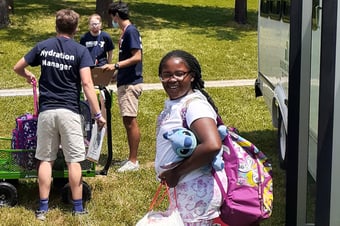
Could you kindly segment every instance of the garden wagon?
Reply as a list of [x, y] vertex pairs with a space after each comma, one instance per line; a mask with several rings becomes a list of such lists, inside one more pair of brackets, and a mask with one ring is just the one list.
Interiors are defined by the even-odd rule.
[[[37, 178], [37, 171], [38, 161], [35, 157], [35, 150], [0, 148], [0, 206], [13, 206], [17, 204], [18, 200], [18, 194], [16, 186], [18, 180], [20, 179]], [[96, 172], [96, 163], [88, 160], [81, 161], [82, 175], [84, 177], [93, 177], [97, 174], [106, 175], [111, 164], [112, 160], [112, 146], [111, 123], [111, 115], [112, 93], [108, 91], [105, 87], [99, 87], [101, 91], [103, 91], [107, 116], [107, 134], [108, 156], [105, 166], [100, 172]], [[52, 170], [53, 186], [60, 188], [62, 201], [66, 203], [71, 203], [71, 191], [68, 182], [68, 170], [61, 150], [60, 150]], [[84, 121], [84, 140], [90, 141], [93, 122], [90, 109], [86, 101], [80, 101], [81, 105], [81, 114]], [[83, 201], [85, 202], [91, 200], [91, 188], [83, 179]], [[11, 138], [6, 138], [0, 137], [0, 142], [11, 142]]]

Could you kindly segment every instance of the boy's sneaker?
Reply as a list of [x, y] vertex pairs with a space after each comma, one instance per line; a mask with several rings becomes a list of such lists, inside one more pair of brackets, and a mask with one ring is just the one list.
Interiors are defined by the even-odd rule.
[[47, 211], [36, 210], [35, 213], [35, 215], [37, 219], [42, 221], [46, 220], [46, 215]]
[[136, 171], [139, 169], [139, 164], [137, 160], [136, 163], [134, 163], [130, 161], [126, 161], [117, 171], [118, 172]]
[[72, 215], [75, 216], [84, 215], [88, 214], [88, 211], [84, 210], [82, 211], [72, 211]]

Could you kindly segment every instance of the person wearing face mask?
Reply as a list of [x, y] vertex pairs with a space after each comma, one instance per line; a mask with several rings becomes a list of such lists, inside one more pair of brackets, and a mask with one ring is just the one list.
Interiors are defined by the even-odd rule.
[[88, 48], [95, 64], [95, 65], [99, 67], [112, 62], [113, 53], [114, 45], [110, 35], [104, 31], [102, 31], [102, 25], [101, 16], [97, 14], [92, 14], [89, 18], [88, 22], [89, 24], [89, 31], [82, 35], [80, 39], [80, 43]]
[[[100, 67], [104, 65], [112, 62], [114, 45], [110, 35], [106, 32], [102, 30], [102, 23], [101, 16], [97, 13], [90, 15], [88, 19], [89, 31], [82, 35], [80, 39], [80, 44], [86, 47], [89, 51], [92, 57], [95, 67]], [[104, 100], [104, 98], [100, 94], [100, 102], [101, 110], [102, 114], [105, 119], [107, 115]]]
[[118, 62], [114, 64], [107, 64], [103, 66], [103, 70], [118, 71], [117, 76], [117, 89], [120, 111], [127, 134], [129, 150], [129, 156], [127, 160], [123, 162], [121, 166], [118, 170], [118, 172], [135, 171], [139, 169], [139, 163], [137, 159], [137, 153], [141, 136], [137, 121], [137, 117], [139, 98], [142, 93], [142, 85], [143, 81], [142, 70], [142, 43], [140, 34], [136, 27], [131, 22], [129, 18], [129, 12], [128, 5], [122, 1], [110, 3], [108, 12], [112, 19], [113, 23], [112, 22], [113, 27], [119, 27], [122, 31], [119, 41], [119, 51]]

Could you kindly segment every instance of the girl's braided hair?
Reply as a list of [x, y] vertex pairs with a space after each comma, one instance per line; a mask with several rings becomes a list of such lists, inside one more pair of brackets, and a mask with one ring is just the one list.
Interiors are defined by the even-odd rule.
[[194, 89], [198, 89], [207, 99], [210, 104], [218, 114], [218, 109], [213, 100], [210, 96], [204, 89], [204, 82], [202, 79], [201, 68], [199, 63], [197, 59], [191, 54], [185, 51], [181, 50], [175, 50], [168, 52], [161, 60], [159, 66], [159, 74], [161, 74], [163, 66], [164, 66], [165, 62], [171, 58], [176, 57], [183, 59], [184, 62], [193, 76], [194, 80], [192, 81], [191, 86]]

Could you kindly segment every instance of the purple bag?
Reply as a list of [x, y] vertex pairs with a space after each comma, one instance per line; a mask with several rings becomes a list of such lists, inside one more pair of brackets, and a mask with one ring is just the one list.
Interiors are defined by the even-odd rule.
[[12, 130], [12, 149], [26, 149], [33, 150], [36, 148], [37, 142], [37, 138], [36, 134], [37, 128], [37, 116], [35, 116], [29, 113], [27, 113], [23, 115], [16, 118], [16, 128]]
[[36, 80], [33, 80], [32, 84], [33, 88], [34, 110], [34, 114], [27, 113], [16, 118], [16, 128], [12, 130], [12, 137], [11, 148], [14, 149], [26, 149], [33, 150], [36, 148], [37, 142], [37, 137], [36, 132], [37, 132], [38, 110], [38, 102], [37, 87]]
[[[228, 180], [228, 184], [224, 185], [213, 167], [212, 168], [212, 173], [221, 191], [223, 199], [220, 209], [220, 219], [225, 223], [231, 226], [247, 226], [258, 225], [261, 221], [270, 217], [272, 213], [273, 193], [272, 167], [267, 158], [257, 147], [247, 140], [236, 133], [238, 131], [234, 128], [227, 128], [224, 124], [219, 114], [217, 117], [217, 127], [223, 126], [225, 129], [225, 136], [222, 142], [224, 151], [222, 155], [224, 163], [224, 169]], [[187, 102], [181, 113], [184, 127], [189, 129], [185, 118], [187, 107], [189, 102]]]
[[[260, 150], [250, 142], [232, 131], [231, 129], [227, 129], [226, 136], [223, 141], [223, 146], [224, 150], [223, 154], [223, 158], [225, 165], [224, 169], [228, 179], [227, 191], [225, 191], [224, 186], [213, 168], [212, 171], [214, 177], [221, 190], [223, 198], [220, 217], [226, 224], [233, 226], [243, 226], [258, 225], [261, 221], [270, 217], [272, 212], [273, 192], [272, 171], [272, 167], [267, 158]], [[223, 125], [222, 120], [218, 117], [218, 125]]]

